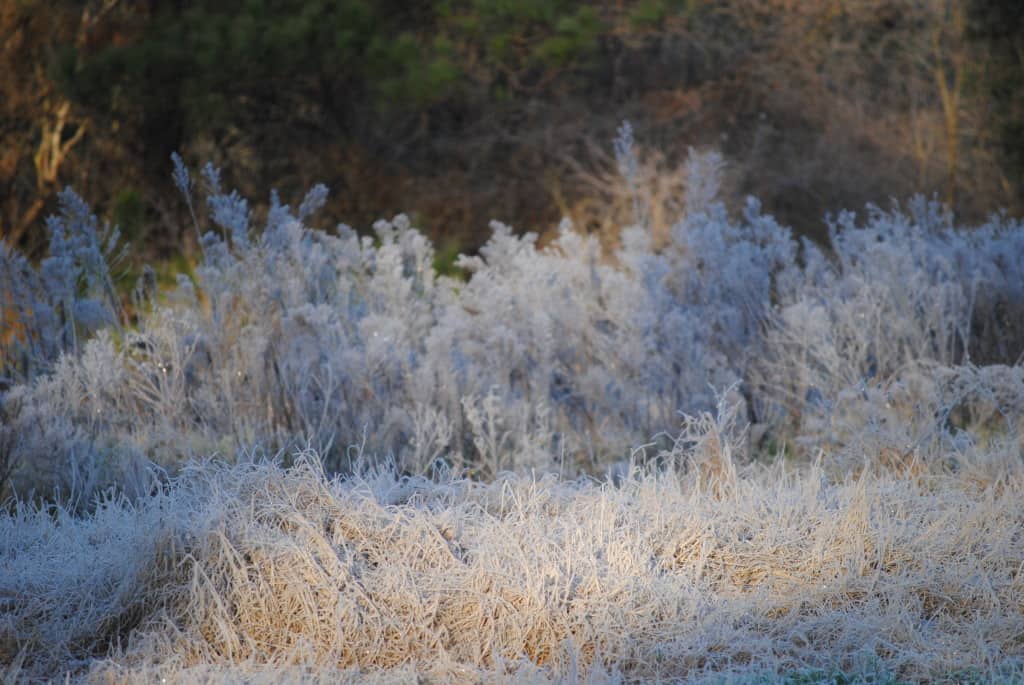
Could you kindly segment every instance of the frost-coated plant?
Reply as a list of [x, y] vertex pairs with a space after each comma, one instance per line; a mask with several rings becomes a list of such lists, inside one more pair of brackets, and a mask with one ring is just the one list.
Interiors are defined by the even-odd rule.
[[[578, 234], [566, 222], [554, 243], [540, 249], [536, 237], [494, 222], [492, 237], [477, 255], [460, 258], [467, 282], [436, 276], [433, 245], [402, 216], [378, 223], [363, 237], [344, 225], [325, 231], [308, 226], [328, 191], [316, 185], [294, 210], [272, 193], [264, 226], [254, 227], [248, 200], [224, 189], [220, 171], [208, 164], [197, 184], [180, 158], [174, 158], [174, 177], [200, 238], [203, 262], [170, 293], [155, 297], [144, 282], [139, 290], [137, 326], [122, 329], [109, 265], [115, 246], [78, 196], [65, 192], [60, 216], [50, 220], [51, 254], [36, 268], [6, 245], [0, 251], [3, 317], [18, 326], [2, 340], [4, 382], [0, 389], [0, 466], [20, 493], [61, 491], [85, 498], [109, 483], [137, 493], [151, 488], [150, 465], [174, 471], [189, 458], [313, 447], [330, 471], [347, 471], [358, 456], [391, 461], [408, 474], [452, 468], [486, 478], [504, 471], [602, 472], [643, 443], [669, 454], [683, 415], [724, 414], [718, 392], [733, 386], [729, 405], [748, 423], [754, 451], [785, 445], [814, 454], [822, 446], [850, 455], [865, 448], [907, 454], [1019, 436], [1024, 390], [1018, 382], [1024, 337], [1024, 229], [1002, 216], [977, 229], [963, 230], [936, 204], [914, 200], [907, 212], [870, 209], [863, 224], [847, 212], [831, 222], [830, 249], [800, 242], [750, 200], [737, 217], [716, 200], [722, 158], [694, 152], [688, 164], [686, 210], [666, 243], [655, 248], [640, 208], [616, 255], [603, 254], [597, 238]], [[625, 174], [630, 172], [631, 131], [623, 129], [615, 150]]]
[[[847, 425], [847, 434], [879, 425], [879, 416], [894, 403], [884, 398], [890, 387], [937, 374], [928, 387], [940, 382], [940, 377], [964, 367], [966, 378], [974, 360], [1020, 366], [1024, 343], [1020, 322], [1011, 314], [1021, 311], [1024, 235], [1019, 224], [996, 216], [985, 227], [957, 230], [950, 215], [939, 204], [915, 197], [906, 213], [897, 208], [887, 212], [869, 206], [867, 221], [860, 227], [852, 213], [843, 213], [830, 224], [831, 248], [828, 254], [806, 242], [803, 251], [804, 266], [794, 288], [782, 292], [765, 333], [765, 353], [754, 374], [761, 420], [785, 425], [808, 445], [833, 440], [836, 421]], [[930, 396], [914, 397], [919, 405], [932, 403]]]
[[[598, 241], [578, 236], [565, 225], [559, 238], [549, 249], [537, 250], [535, 235], [515, 236], [507, 225], [493, 224], [494, 234], [478, 256], [459, 261], [472, 277], [457, 293], [449, 291], [427, 343], [427, 372], [439, 406], [451, 408], [458, 431], [462, 424], [456, 408], [468, 396], [473, 407], [479, 398], [501, 397], [501, 413], [512, 438], [506, 441], [511, 455], [528, 444], [527, 454], [543, 454], [548, 461], [529, 464], [543, 470], [554, 466], [553, 458], [564, 453], [592, 465], [649, 432], [656, 407], [645, 387], [646, 360], [642, 342], [636, 335], [635, 309], [642, 304], [644, 292], [628, 274], [602, 263]], [[468, 432], [474, 445], [480, 440], [473, 422]]]
[[[8, 681], [159, 682], [333, 683], [458, 682], [504, 683], [619, 682], [1020, 682], [1024, 672], [1020, 561], [1024, 556], [1024, 463], [1007, 451], [951, 471], [938, 463], [915, 462], [831, 477], [820, 463], [797, 469], [739, 462], [743, 438], [730, 407], [687, 420], [671, 455], [684, 467], [674, 473], [634, 468], [613, 487], [588, 480], [505, 476], [487, 484], [445, 474], [435, 478], [401, 477], [390, 469], [364, 468], [343, 479], [327, 477], [315, 452], [296, 454], [289, 469], [276, 462], [191, 465], [138, 502], [105, 495], [84, 515], [61, 505], [23, 502], [0, 518], [0, 677]], [[838, 668], [859, 675], [834, 678], [823, 673]], [[791, 674], [812, 669], [821, 675], [795, 678]]]
[[39, 374], [48, 371], [63, 351], [78, 352], [81, 341], [107, 325], [120, 325], [120, 303], [114, 291], [111, 269], [124, 253], [116, 227], [102, 227], [85, 202], [69, 188], [59, 194], [59, 213], [48, 218], [46, 225], [49, 236], [49, 254], [35, 270], [23, 256], [0, 240], [0, 321], [4, 329], [0, 342], [0, 391], [18, 381], [30, 381]]

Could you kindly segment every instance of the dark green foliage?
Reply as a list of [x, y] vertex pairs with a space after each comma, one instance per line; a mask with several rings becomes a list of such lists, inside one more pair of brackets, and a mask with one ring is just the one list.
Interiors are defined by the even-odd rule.
[[144, 201], [141, 194], [135, 188], [125, 188], [119, 192], [115, 198], [112, 214], [114, 223], [120, 228], [125, 239], [134, 243], [144, 237], [145, 211]]
[[630, 14], [630, 21], [635, 28], [640, 29], [660, 26], [670, 14], [678, 14], [686, 17], [693, 16], [699, 8], [698, 0], [640, 0]]
[[461, 280], [465, 280], [467, 276], [466, 272], [458, 266], [456, 263], [460, 255], [465, 252], [465, 248], [456, 241], [449, 240], [449, 241], [439, 246], [435, 254], [433, 264], [434, 269], [439, 275], [451, 277]]
[[[510, 73], [522, 85], [538, 76], [534, 71], [570, 66], [594, 51], [602, 26], [596, 10], [587, 3], [491, 0], [438, 0], [418, 3], [309, 0], [199, 0], [158, 6], [132, 41], [85, 53], [64, 45], [54, 57], [54, 69], [67, 92], [83, 103], [114, 110], [126, 103], [141, 104], [146, 117], [162, 120], [180, 105], [190, 128], [200, 129], [229, 124], [237, 100], [285, 99], [294, 92], [319, 95], [323, 104], [338, 98], [353, 100], [369, 98], [380, 109], [428, 106], [444, 99], [471, 96], [473, 88], [499, 87]], [[478, 71], [470, 76], [461, 65], [471, 62]]]

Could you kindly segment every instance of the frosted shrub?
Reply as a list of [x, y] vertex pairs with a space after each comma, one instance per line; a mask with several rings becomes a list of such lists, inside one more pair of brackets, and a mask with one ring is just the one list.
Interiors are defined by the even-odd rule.
[[207, 261], [198, 272], [212, 310], [200, 333], [211, 358], [213, 393], [210, 399], [219, 409], [216, 414], [236, 424], [221, 429], [260, 440], [277, 435], [277, 442], [298, 436], [326, 449], [337, 435], [348, 442], [365, 431], [381, 437], [405, 419], [394, 411], [409, 406], [413, 371], [422, 353], [422, 342], [432, 325], [432, 247], [401, 218], [374, 226], [380, 246], [342, 226], [336, 235], [311, 231], [277, 207], [259, 241], [207, 239]]
[[[246, 199], [223, 190], [219, 169], [205, 168], [206, 212], [192, 195], [196, 185], [180, 159], [175, 159], [174, 181], [183, 193], [204, 253], [194, 281], [184, 275], [163, 299], [140, 283], [137, 326], [122, 330], [109, 273], [117, 236], [101, 240], [97, 222], [77, 196], [65, 192], [60, 217], [51, 220], [52, 254], [36, 269], [7, 246], [0, 253], [4, 316], [22, 322], [3, 348], [6, 379], [0, 389], [0, 472], [22, 493], [59, 491], [81, 497], [112, 483], [136, 493], [149, 489], [151, 464], [173, 471], [190, 458], [216, 454], [230, 462], [253, 447], [268, 453], [308, 446], [317, 449], [330, 471], [347, 471], [358, 457], [391, 462], [410, 475], [453, 468], [486, 478], [504, 471], [602, 472], [640, 445], [670, 453], [682, 416], [716, 411], [724, 388], [750, 430], [755, 450], [788, 446], [814, 455], [820, 447], [853, 458], [857, 451], [891, 449], [905, 455], [1017, 434], [1024, 391], [1010, 380], [1020, 371], [1024, 301], [1024, 230], [999, 216], [981, 228], [964, 232], [935, 203], [913, 201], [908, 212], [870, 209], [863, 223], [847, 212], [831, 222], [830, 251], [797, 241], [752, 201], [735, 217], [716, 199], [722, 162], [715, 154], [692, 154], [684, 212], [665, 243], [655, 248], [640, 205], [616, 255], [603, 254], [599, 242], [564, 225], [553, 244], [539, 249], [536, 234], [518, 235], [499, 222], [479, 255], [460, 258], [468, 282], [440, 278], [433, 272], [433, 245], [402, 216], [373, 226], [373, 236], [360, 236], [344, 225], [325, 232], [306, 225], [325, 199], [326, 189], [317, 185], [294, 210], [272, 195], [264, 226], [256, 229]], [[617, 148], [624, 171], [630, 170], [626, 136]]]
[[505, 423], [511, 431], [508, 447], [511, 453], [525, 441], [540, 448], [541, 436], [556, 431], [564, 443], [543, 445], [550, 463], [533, 466], [551, 468], [553, 456], [563, 449], [589, 464], [612, 449], [623, 449], [650, 427], [650, 396], [644, 392], [644, 346], [635, 333], [634, 309], [643, 302], [644, 293], [626, 273], [601, 263], [597, 240], [580, 237], [564, 226], [560, 239], [550, 248], [538, 251], [534, 234], [516, 237], [506, 225], [494, 224], [494, 237], [481, 249], [481, 255], [460, 262], [473, 276], [456, 294], [450, 292], [428, 341], [427, 372], [442, 407], [450, 407], [457, 421], [457, 435], [463, 425], [456, 411], [464, 398], [500, 398]]
[[[375, 226], [379, 246], [342, 226], [333, 234], [311, 231], [298, 218], [322, 204], [323, 188], [313, 189], [296, 214], [275, 202], [260, 234], [250, 232], [247, 204], [235, 194], [213, 194], [209, 201], [211, 218], [224, 231], [206, 233], [202, 239], [204, 259], [197, 271], [203, 303], [186, 277], [166, 303], [153, 303], [141, 313], [137, 330], [113, 338], [103, 335], [80, 346], [80, 354], [61, 357], [50, 374], [12, 390], [4, 400], [9, 427], [19, 438], [10, 452], [19, 489], [68, 484], [54, 474], [68, 468], [65, 462], [88, 452], [89, 461], [111, 465], [95, 471], [97, 483], [121, 481], [122, 453], [144, 454], [163, 467], [174, 467], [186, 458], [218, 452], [230, 459], [239, 448], [258, 444], [270, 450], [298, 443], [312, 444], [334, 459], [361, 434], [368, 434], [381, 454], [404, 441], [411, 422], [413, 373], [433, 322], [432, 246], [402, 218]], [[219, 171], [207, 169], [208, 184], [218, 192]], [[83, 287], [95, 288], [88, 271]], [[64, 340], [52, 332], [39, 338]], [[35, 456], [44, 450], [48, 458], [42, 463]]]
[[[93, 487], [91, 466], [79, 475], [79, 464], [93, 462], [95, 454], [83, 429], [54, 407], [37, 407], [25, 397], [23, 383], [48, 382], [45, 375], [63, 365], [55, 383], [68, 376], [77, 361], [60, 357], [65, 352], [75, 355], [82, 352], [90, 336], [107, 326], [120, 327], [120, 303], [114, 292], [111, 271], [123, 254], [116, 227], [101, 226], [86, 204], [69, 188], [59, 194], [59, 213], [46, 221], [50, 242], [49, 254], [37, 268], [0, 240], [0, 497], [4, 497], [7, 483], [25, 461], [29, 463], [47, 487], [69, 480], [86, 493]], [[94, 377], [99, 360], [86, 354], [80, 360]]]
[[837, 438], [831, 431], [837, 421], [853, 431], [879, 426], [886, 408], [893, 404], [884, 398], [891, 388], [915, 377], [928, 376], [936, 366], [953, 370], [977, 357], [1013, 364], [1024, 349], [1017, 324], [1008, 322], [1006, 313], [1024, 306], [1019, 275], [1021, 226], [998, 219], [976, 230], [958, 230], [939, 206], [919, 198], [910, 204], [911, 214], [870, 208], [866, 223], [858, 227], [855, 215], [846, 212], [831, 224], [831, 253], [827, 256], [811, 244], [805, 244], [802, 282], [781, 298], [765, 336], [767, 353], [756, 372], [761, 414], [765, 421], [788, 425], [809, 446]]
[[598, 468], [658, 433], [675, 430], [681, 412], [699, 412], [715, 406], [714, 391], [743, 379], [749, 356], [754, 354], [777, 281], [786, 278], [794, 250], [788, 233], [751, 204], [742, 223], [731, 222], [720, 204], [709, 203], [707, 209], [686, 217], [675, 227], [671, 243], [661, 252], [652, 252], [642, 228], [629, 229], [618, 267], [603, 262], [597, 239], [578, 235], [566, 224], [552, 247], [538, 251], [533, 233], [518, 238], [503, 224], [494, 224], [494, 235], [477, 256], [460, 262], [473, 277], [443, 309], [429, 341], [429, 372], [438, 374], [432, 385], [450, 393], [440, 404], [456, 409], [465, 397], [500, 397], [508, 435], [504, 442], [512, 454], [534, 453], [525, 445], [539, 445], [537, 435], [558, 436], [546, 453], [572, 456], [577, 466]]
[[0, 322], [4, 328], [0, 343], [0, 391], [18, 381], [30, 380], [40, 373], [44, 373], [63, 351], [79, 349], [80, 341], [106, 325], [117, 325], [120, 307], [114, 292], [110, 268], [120, 258], [119, 231], [109, 226], [102, 228], [84, 201], [68, 188], [59, 194], [59, 213], [46, 221], [50, 241], [49, 254], [36, 270], [21, 255], [0, 241]]
[[401, 217], [374, 226], [379, 245], [341, 225], [334, 234], [309, 230], [298, 219], [322, 204], [322, 187], [313, 189], [296, 214], [273, 202], [267, 225], [258, 237], [247, 231], [245, 204], [233, 196], [214, 196], [214, 220], [226, 228], [224, 238], [208, 232], [204, 237], [205, 259], [197, 274], [209, 304], [209, 315], [196, 318], [193, 330], [179, 340], [189, 340], [193, 377], [188, 380], [202, 406], [196, 413], [212, 435], [233, 436], [235, 444], [286, 445], [295, 440], [313, 443], [330, 456], [336, 436], [346, 445], [365, 432], [382, 451], [390, 447], [388, 436], [410, 422], [402, 410], [411, 405], [413, 371], [422, 355], [423, 341], [433, 324], [433, 247]]
[[720, 203], [688, 216], [673, 228], [673, 241], [660, 253], [648, 253], [641, 239], [631, 236], [622, 258], [646, 288], [649, 306], [640, 309], [641, 331], [665, 364], [658, 375], [669, 382], [683, 369], [704, 368], [706, 377], [675, 392], [700, 394], [702, 409], [712, 404], [709, 385], [721, 388], [745, 377], [750, 360], [758, 356], [763, 327], [780, 283], [787, 284], [795, 267], [795, 247], [788, 231], [760, 214], [758, 205], [753, 201], [747, 206], [742, 223], [731, 222]]

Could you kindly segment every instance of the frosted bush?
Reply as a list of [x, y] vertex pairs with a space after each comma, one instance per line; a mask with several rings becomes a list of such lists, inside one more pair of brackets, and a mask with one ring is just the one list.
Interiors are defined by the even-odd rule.
[[[976, 359], [1019, 365], [1024, 339], [1007, 313], [1024, 305], [1019, 274], [1021, 226], [998, 218], [978, 229], [959, 231], [938, 204], [918, 198], [910, 206], [910, 213], [869, 208], [866, 224], [858, 226], [854, 215], [846, 212], [831, 224], [831, 251], [827, 256], [813, 245], [805, 244], [803, 279], [781, 297], [765, 332], [765, 354], [756, 372], [761, 420], [788, 427], [805, 445], [820, 445], [838, 438], [831, 430], [837, 422], [846, 424], [848, 433], [877, 428], [891, 402], [884, 398], [892, 387], [939, 366], [954, 372]], [[931, 401], [927, 396], [914, 398], [926, 404]]]
[[[349, 470], [355, 457], [386, 461], [413, 475], [454, 468], [486, 479], [504, 471], [602, 474], [613, 463], [670, 453], [682, 416], [716, 411], [725, 387], [749, 431], [754, 453], [788, 447], [812, 456], [825, 447], [844, 465], [863, 449], [922, 454], [1018, 435], [1024, 389], [1010, 380], [1019, 376], [1024, 337], [1024, 234], [1019, 223], [997, 216], [980, 229], [962, 230], [937, 204], [915, 199], [906, 211], [869, 209], [865, 221], [845, 212], [831, 222], [829, 249], [798, 241], [751, 200], [736, 217], [715, 199], [723, 161], [716, 154], [692, 154], [685, 210], [665, 243], [655, 247], [641, 210], [614, 255], [604, 254], [596, 238], [578, 234], [566, 223], [548, 247], [499, 223], [478, 255], [460, 258], [466, 282], [436, 276], [433, 246], [403, 215], [378, 223], [363, 237], [344, 225], [324, 232], [307, 225], [327, 197], [324, 186], [314, 187], [294, 211], [272, 193], [264, 225], [256, 229], [247, 199], [223, 190], [220, 170], [204, 168], [205, 206], [193, 197], [196, 184], [179, 157], [173, 174], [199, 235], [203, 256], [194, 280], [180, 275], [176, 290], [157, 297], [144, 277], [137, 289], [138, 324], [123, 330], [109, 264], [116, 259], [116, 232], [104, 232], [81, 200], [66, 191], [59, 217], [50, 220], [51, 254], [36, 268], [6, 245], [0, 252], [3, 317], [20, 323], [3, 341], [3, 383], [0, 387], [0, 471], [20, 493], [72, 493], [83, 501], [108, 484], [136, 493], [148, 489], [147, 464], [173, 471], [190, 458], [216, 455], [229, 461], [255, 447], [268, 453], [313, 446], [331, 472]], [[615, 150], [628, 173], [631, 145], [625, 128]]]
[[[539, 447], [538, 435], [554, 429], [563, 444], [544, 445], [549, 459], [563, 449], [582, 462], [591, 464], [615, 449], [621, 450], [648, 430], [655, 419], [657, 399], [645, 391], [645, 349], [635, 331], [635, 308], [642, 308], [644, 293], [625, 273], [602, 263], [597, 241], [578, 236], [565, 225], [560, 238], [551, 248], [536, 250], [536, 235], [515, 236], [507, 226], [494, 224], [494, 237], [482, 248], [480, 257], [465, 258], [459, 263], [473, 275], [457, 294], [449, 292], [428, 341], [426, 369], [440, 406], [448, 407], [456, 419], [456, 434], [463, 426], [457, 410], [464, 397], [499, 397], [506, 423], [522, 427], [506, 441], [509, 454], [514, 455], [521, 439]], [[551, 469], [551, 462], [534, 466]]]
[[[165, 305], [156, 303], [141, 314], [138, 329], [115, 338], [102, 336], [85, 344], [80, 354], [60, 358], [53, 373], [16, 388], [5, 401], [13, 428], [25, 438], [12, 452], [22, 469], [21, 489], [36, 484], [33, 440], [55, 447], [50, 458], [61, 464], [80, 442], [77, 437], [65, 447], [52, 434], [67, 422], [93, 452], [105, 454], [127, 448], [146, 454], [157, 463], [171, 468], [191, 456], [220, 452], [229, 458], [240, 447], [259, 444], [270, 450], [302, 442], [319, 447], [328, 457], [336, 435], [341, 446], [364, 432], [380, 439], [381, 452], [402, 440], [403, 411], [412, 405], [412, 380], [432, 319], [432, 247], [401, 218], [375, 226], [379, 246], [343, 227], [331, 234], [309, 230], [285, 207], [273, 206], [263, 232], [250, 236], [247, 204], [234, 194], [212, 196], [210, 203], [213, 220], [225, 229], [224, 235], [208, 231], [203, 237], [205, 259], [197, 271], [203, 302], [200, 306], [191, 281], [184, 279]], [[309, 213], [323, 202], [323, 189], [318, 187], [305, 200], [299, 212]], [[205, 173], [212, 188], [219, 182], [219, 173], [211, 168]], [[107, 480], [118, 481], [116, 467]]]
[[17, 381], [29, 381], [39, 374], [47, 371], [63, 351], [78, 351], [80, 341], [107, 325], [119, 325], [120, 306], [113, 287], [111, 268], [123, 256], [116, 227], [101, 227], [85, 202], [69, 188], [58, 194], [59, 213], [48, 218], [46, 225], [50, 240], [48, 255], [35, 270], [24, 257], [0, 240], [0, 322], [5, 327], [0, 342], [0, 391]]

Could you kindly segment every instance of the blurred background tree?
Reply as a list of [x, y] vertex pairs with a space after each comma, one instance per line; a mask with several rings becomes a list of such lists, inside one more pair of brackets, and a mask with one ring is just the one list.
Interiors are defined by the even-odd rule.
[[758, 196], [781, 220], [810, 235], [821, 235], [824, 213], [919, 192], [936, 193], [970, 221], [1002, 207], [1018, 214], [1024, 206], [1023, 9], [1009, 0], [584, 0], [174, 0], [12, 0], [0, 6], [0, 234], [34, 255], [44, 242], [41, 217], [53, 208], [56, 190], [71, 183], [107, 218], [122, 225], [140, 255], [153, 260], [195, 252], [170, 176], [170, 152], [178, 150], [193, 164], [210, 160], [229, 169], [232, 184], [251, 197], [276, 186], [286, 201], [297, 201], [308, 186], [322, 180], [333, 190], [328, 216], [360, 226], [400, 211], [412, 213], [439, 244], [472, 251], [486, 236], [488, 219], [500, 218], [525, 229], [545, 230], [565, 214], [614, 243], [617, 227], [632, 220], [632, 198], [615, 175], [610, 143], [622, 118], [633, 121], [642, 150], [639, 171], [653, 228], [664, 231], [682, 195], [679, 162], [689, 147], [719, 147], [729, 162], [729, 194]]

